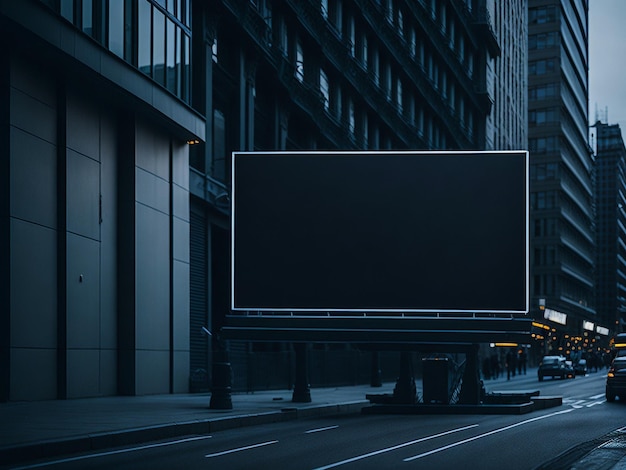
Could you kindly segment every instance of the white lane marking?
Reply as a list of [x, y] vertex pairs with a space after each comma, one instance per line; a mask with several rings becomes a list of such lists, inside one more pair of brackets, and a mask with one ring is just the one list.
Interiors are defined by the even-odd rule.
[[165, 442], [117, 450], [86, 455], [41, 463], [26, 466], [16, 467], [12, 470], [22, 470], [55, 465], [57, 464], [106, 456], [143, 450], [147, 449], [167, 446], [211, 438], [213, 436], [200, 436], [172, 441]]
[[601, 393], [600, 394], [589, 397], [589, 399], [594, 400], [596, 400], [600, 398], [605, 396], [605, 392]]
[[228, 454], [260, 447], [277, 443], [280, 441], [274, 439], [273, 441], [269, 441], [257, 444], [247, 446], [239, 448], [232, 449], [216, 453], [210, 454], [205, 455], [206, 458], [210, 458]]
[[599, 400], [586, 405], [587, 408], [606, 402], [606, 400]]
[[573, 400], [575, 401], [564, 400], [564, 404], [566, 404], [578, 409], [578, 408], [582, 408], [587, 401], [583, 399], [584, 400]]
[[466, 439], [420, 454], [405, 459], [402, 461], [408, 462], [434, 454], [464, 444], [501, 432], [526, 424], [543, 419], [549, 418], [558, 415], [571, 412], [574, 409], [570, 409], [561, 411], [533, 418], [500, 428]]
[[339, 427], [338, 425], [332, 425], [334, 426], [330, 426], [321, 428], [313, 429], [305, 431], [305, 433], [312, 433], [321, 432], [323, 431], [335, 429]]
[[437, 434], [425, 437], [387, 448], [382, 449], [365, 454], [354, 457], [338, 462], [314, 469], [315, 470], [324, 470], [340, 466], [346, 464], [391, 451], [418, 443], [450, 434], [473, 428], [478, 426], [478, 424], [474, 424], [454, 429]]

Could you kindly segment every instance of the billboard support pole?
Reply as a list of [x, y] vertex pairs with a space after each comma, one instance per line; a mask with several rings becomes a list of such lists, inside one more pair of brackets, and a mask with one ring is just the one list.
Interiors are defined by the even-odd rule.
[[413, 371], [412, 359], [410, 351], [401, 351], [400, 364], [400, 373], [393, 392], [394, 402], [400, 404], [417, 404], [417, 394]]
[[382, 382], [380, 366], [380, 359], [378, 351], [371, 351], [371, 380], [370, 385], [373, 387], [382, 387]]
[[212, 409], [227, 410], [233, 408], [231, 396], [232, 380], [232, 370], [228, 355], [228, 346], [222, 342], [220, 338], [216, 336], [216, 349], [213, 354], [212, 373], [212, 382], [210, 403], [209, 408]]
[[466, 351], [466, 359], [459, 399], [459, 402], [463, 404], [471, 404], [476, 405], [481, 403], [481, 382], [479, 377], [478, 344], [474, 344]]
[[304, 403], [308, 403], [312, 401], [310, 391], [310, 387], [308, 377], [307, 352], [306, 347], [306, 343], [294, 343], [295, 357], [295, 376], [294, 389], [292, 397], [292, 402]]

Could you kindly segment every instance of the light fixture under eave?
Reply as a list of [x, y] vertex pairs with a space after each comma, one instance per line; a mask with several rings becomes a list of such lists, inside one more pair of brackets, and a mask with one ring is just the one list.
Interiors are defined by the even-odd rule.
[[187, 143], [189, 145], [195, 145], [200, 143], [201, 142], [197, 139], [190, 139], [192, 140], [187, 140], [186, 144]]

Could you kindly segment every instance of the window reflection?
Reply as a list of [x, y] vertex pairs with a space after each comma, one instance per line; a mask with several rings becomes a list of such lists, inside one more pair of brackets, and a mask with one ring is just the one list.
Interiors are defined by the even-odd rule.
[[138, 30], [137, 58], [138, 62], [137, 65], [140, 70], [148, 75], [151, 75], [151, 59], [150, 55], [151, 47], [151, 7], [148, 0], [140, 0], [138, 7], [137, 32]]
[[110, 1], [108, 5], [108, 49], [120, 57], [124, 58], [124, 3], [121, 1]]
[[153, 8], [153, 34], [152, 38], [153, 42], [153, 77], [156, 82], [162, 85], [165, 85], [165, 17], [157, 8]]

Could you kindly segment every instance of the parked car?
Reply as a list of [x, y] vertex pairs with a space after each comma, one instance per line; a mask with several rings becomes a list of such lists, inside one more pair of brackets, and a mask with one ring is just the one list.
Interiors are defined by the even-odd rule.
[[538, 368], [538, 380], [542, 382], [545, 377], [559, 378], [563, 379], [568, 378], [575, 378], [575, 373], [571, 363], [567, 364], [565, 357], [561, 356], [544, 356]]
[[626, 356], [617, 356], [612, 362], [607, 375], [606, 384], [606, 398], [607, 402], [613, 402], [618, 395], [622, 399], [626, 399]]
[[581, 359], [575, 364], [574, 369], [576, 375], [586, 375], [588, 371], [587, 365], [587, 361], [585, 359]]

